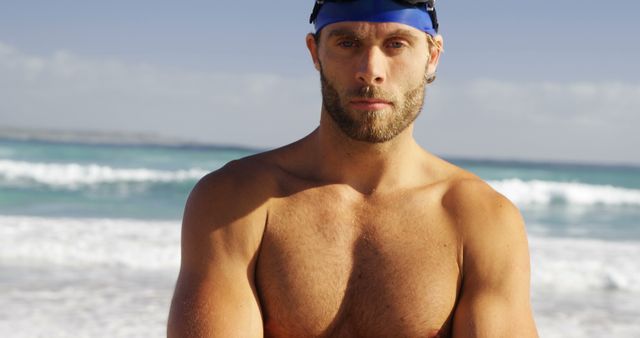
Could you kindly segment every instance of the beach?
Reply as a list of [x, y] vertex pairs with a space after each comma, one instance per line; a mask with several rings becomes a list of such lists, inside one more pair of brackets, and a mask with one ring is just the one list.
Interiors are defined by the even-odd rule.
[[[185, 200], [191, 188], [200, 177], [234, 159], [251, 154], [251, 150], [234, 148], [175, 145], [113, 145], [6, 139], [0, 141], [0, 300], [0, 337], [164, 337], [168, 309], [179, 266], [180, 219]], [[455, 163], [478, 174], [497, 190], [509, 198], [521, 209], [527, 223], [532, 265], [532, 299], [535, 317], [541, 337], [640, 337], [640, 234], [640, 167], [451, 159]]]

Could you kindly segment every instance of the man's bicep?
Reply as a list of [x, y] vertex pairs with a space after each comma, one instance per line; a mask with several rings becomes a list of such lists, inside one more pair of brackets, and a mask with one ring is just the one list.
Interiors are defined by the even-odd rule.
[[255, 292], [246, 277], [246, 271], [232, 271], [235, 269], [228, 269], [217, 276], [211, 275], [207, 276], [200, 273], [181, 272], [176, 287], [172, 304], [168, 328], [168, 337], [262, 337], [262, 320], [259, 306]]
[[453, 337], [497, 338], [502, 337], [537, 337], [537, 334], [528, 299], [522, 299], [517, 294], [490, 290], [484, 290], [471, 294], [463, 295], [458, 305], [454, 316]]
[[484, 216], [476, 215], [479, 221], [474, 228], [469, 231], [463, 254], [463, 280], [461, 293], [454, 317], [453, 337], [538, 337], [532, 314], [530, 302], [530, 267], [528, 245], [523, 221], [517, 209], [503, 199], [498, 199], [495, 208], [484, 208]]
[[190, 196], [185, 211], [182, 230], [182, 251], [181, 266], [169, 317], [168, 330], [169, 337], [229, 337], [233, 336], [254, 337], [262, 337], [262, 322], [253, 273], [261, 235], [260, 226], [255, 226], [260, 217], [256, 215], [260, 207], [234, 203], [233, 194], [236, 186], [215, 176], [199, 182]]

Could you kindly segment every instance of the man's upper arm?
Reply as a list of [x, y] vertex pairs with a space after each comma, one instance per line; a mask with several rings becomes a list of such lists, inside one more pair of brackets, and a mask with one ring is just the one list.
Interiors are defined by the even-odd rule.
[[255, 263], [265, 221], [266, 213], [264, 200], [260, 200], [260, 191], [252, 191], [247, 181], [238, 178], [234, 168], [226, 167], [202, 179], [193, 190], [186, 205], [182, 229], [182, 249], [181, 266], [169, 316], [168, 329], [168, 337], [261, 337], [263, 333], [261, 313], [254, 281]]
[[474, 199], [474, 205], [461, 213], [458, 218], [463, 225], [463, 279], [460, 299], [454, 314], [453, 337], [537, 337], [537, 332], [533, 318], [530, 302], [530, 267], [527, 238], [523, 220], [515, 206], [504, 197], [494, 192], [487, 187], [466, 193], [479, 194]]

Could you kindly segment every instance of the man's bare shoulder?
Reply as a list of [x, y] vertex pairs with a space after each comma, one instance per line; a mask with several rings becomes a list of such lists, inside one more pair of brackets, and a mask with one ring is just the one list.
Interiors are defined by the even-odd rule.
[[210, 173], [201, 178], [193, 188], [187, 201], [183, 224], [189, 227], [207, 227], [209, 232], [223, 226], [227, 226], [239, 223], [246, 223], [257, 224], [264, 223], [269, 200], [277, 193], [277, 167], [267, 153], [262, 153], [229, 162], [221, 168]]
[[450, 213], [458, 217], [469, 218], [479, 220], [489, 217], [494, 219], [499, 218], [519, 216], [519, 211], [511, 201], [491, 187], [489, 184], [474, 174], [465, 170], [456, 167], [447, 181], [446, 190], [443, 196], [442, 204]]
[[487, 270], [488, 266], [497, 267], [496, 262], [504, 260], [503, 266], [515, 264], [521, 266], [523, 271], [528, 271], [528, 247], [525, 224], [520, 212], [516, 206], [507, 198], [495, 190], [487, 183], [475, 175], [461, 170], [458, 175], [454, 176], [450, 181], [446, 192], [443, 196], [442, 205], [453, 220], [459, 234], [462, 239], [465, 265], [470, 265], [481, 269], [475, 271]]
[[518, 208], [507, 198], [495, 190], [487, 183], [474, 174], [458, 167], [451, 165], [450, 174], [447, 179], [442, 197], [442, 204], [445, 210], [454, 220], [462, 236], [470, 240], [475, 239], [488, 238], [499, 239], [494, 236], [520, 236], [524, 230], [524, 222]]
[[239, 198], [245, 199], [262, 198], [266, 198], [273, 194], [277, 187], [277, 174], [279, 169], [274, 159], [273, 151], [269, 151], [230, 161], [222, 167], [202, 177], [195, 186], [193, 191], [201, 195], [208, 196], [217, 196], [222, 195], [229, 201]]
[[[308, 164], [309, 152], [308, 145], [302, 140], [274, 149], [231, 161], [221, 168], [203, 177], [196, 185], [191, 193], [195, 204], [205, 203], [211, 205], [212, 202], [219, 207], [214, 209], [224, 209], [228, 213], [227, 205], [233, 209], [240, 207], [246, 211], [250, 211], [252, 207], [262, 206], [264, 210], [271, 198], [280, 196], [287, 191], [309, 172]], [[208, 209], [205, 204], [201, 209]]]
[[277, 192], [277, 186], [274, 174], [277, 170], [264, 154], [258, 154], [229, 162], [221, 168], [208, 174], [201, 178], [190, 193], [185, 208], [182, 225], [183, 270], [204, 271], [203, 266], [207, 266], [206, 260], [211, 258], [213, 251], [216, 257], [224, 257], [228, 256], [241, 257], [248, 262], [255, 254], [259, 246], [266, 221], [268, 217], [269, 201]]

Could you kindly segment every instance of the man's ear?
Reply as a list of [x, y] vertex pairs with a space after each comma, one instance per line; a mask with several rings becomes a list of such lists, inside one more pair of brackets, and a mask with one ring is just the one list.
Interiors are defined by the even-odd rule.
[[435, 44], [435, 46], [430, 46], [429, 50], [429, 54], [428, 74], [435, 74], [438, 64], [440, 56], [443, 50], [443, 39], [441, 35], [436, 35], [432, 40]]
[[318, 44], [317, 46], [315, 35], [311, 33], [309, 33], [306, 37], [306, 44], [310, 54], [316, 70], [320, 71], [320, 64], [318, 56]]

